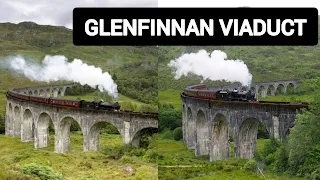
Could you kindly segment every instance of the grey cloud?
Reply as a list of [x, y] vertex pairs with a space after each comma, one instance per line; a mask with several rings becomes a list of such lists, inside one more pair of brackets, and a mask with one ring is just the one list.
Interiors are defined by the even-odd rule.
[[72, 29], [72, 10], [76, 7], [158, 7], [158, 0], [66, 0], [54, 0], [56, 1], [48, 0], [41, 1], [35, 0], [0, 0], [0, 22], [7, 22], [18, 23], [24, 21], [32, 21], [38, 24], [50, 25], [65, 26]]

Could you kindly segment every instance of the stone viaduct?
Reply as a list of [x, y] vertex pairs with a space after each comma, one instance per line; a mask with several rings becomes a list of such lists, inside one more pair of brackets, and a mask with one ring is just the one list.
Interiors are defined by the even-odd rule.
[[297, 88], [298, 84], [302, 81], [298, 80], [283, 80], [281, 81], [259, 82], [252, 83], [251, 85], [247, 86], [243, 86], [239, 84], [235, 84], [226, 86], [216, 86], [212, 87], [211, 86], [212, 90], [221, 89], [221, 88], [230, 90], [235, 88], [245, 90], [250, 90], [256, 93], [257, 96], [260, 96], [264, 98], [268, 96], [273, 96], [277, 93], [281, 94], [285, 94], [289, 88]]
[[38, 96], [45, 97], [53, 97], [64, 96], [66, 89], [71, 87], [74, 85], [72, 84], [65, 84], [63, 85], [39, 86], [22, 88], [16, 89], [16, 92], [21, 93], [28, 95]]
[[[290, 128], [293, 127], [297, 112], [302, 108], [307, 108], [307, 105], [299, 104], [288, 104], [264, 103], [254, 104], [245, 102], [225, 101], [208, 100], [185, 96], [182, 92], [181, 96], [182, 102], [182, 115], [183, 137], [185, 143], [189, 149], [194, 149], [197, 156], [204, 155], [209, 155], [211, 161], [213, 161], [225, 159], [231, 156], [249, 159], [253, 158], [254, 153], [256, 149], [256, 145], [258, 126], [260, 123], [265, 127], [269, 134], [269, 135], [281, 140], [287, 137]], [[229, 133], [232, 134], [234, 141], [234, 154], [230, 154]]]
[[[21, 142], [27, 142], [34, 141], [34, 148], [40, 148], [49, 146], [50, 141], [49, 134], [49, 125], [52, 124], [55, 132], [54, 139], [54, 148], [56, 153], [65, 153], [70, 152], [71, 147], [70, 142], [70, 129], [71, 123], [74, 119], [79, 124], [84, 138], [83, 147], [83, 151], [94, 150], [99, 150], [100, 146], [99, 139], [100, 135], [100, 131], [105, 124], [109, 123], [116, 127], [121, 135], [125, 145], [139, 146], [141, 136], [148, 131], [156, 132], [158, 127], [157, 113], [151, 114], [122, 111], [86, 110], [79, 108], [73, 108], [40, 103], [31, 101], [18, 99], [14, 97], [7, 95], [5, 122], [5, 134], [11, 136], [21, 138]], [[56, 86], [49, 86], [33, 87], [14, 89], [11, 91], [18, 92], [24, 95], [30, 93], [42, 96], [52, 96], [56, 97], [58, 94], [63, 95], [66, 88], [73, 86], [71, 85], [58, 85]]]

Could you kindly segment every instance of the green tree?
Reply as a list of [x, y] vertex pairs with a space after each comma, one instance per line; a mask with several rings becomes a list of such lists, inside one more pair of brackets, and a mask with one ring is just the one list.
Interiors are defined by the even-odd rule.
[[183, 132], [181, 127], [176, 128], [173, 132], [173, 134], [174, 140], [179, 141], [183, 138]]
[[[288, 162], [289, 168], [289, 172], [293, 174], [298, 175], [304, 176], [309, 175], [317, 169], [320, 165], [320, 135], [319, 137], [320, 131], [320, 120], [319, 122], [320, 116], [320, 93], [317, 93], [314, 98], [314, 101], [311, 106], [309, 111], [303, 110], [302, 114], [298, 114], [295, 122], [295, 126], [290, 130], [289, 141], [289, 157]], [[319, 81], [314, 85], [319, 87]]]
[[161, 132], [166, 129], [173, 130], [178, 127], [180, 127], [182, 126], [181, 119], [181, 111], [177, 110], [175, 110], [171, 104], [163, 104], [163, 105], [159, 103], [158, 108], [158, 113], [159, 131]]

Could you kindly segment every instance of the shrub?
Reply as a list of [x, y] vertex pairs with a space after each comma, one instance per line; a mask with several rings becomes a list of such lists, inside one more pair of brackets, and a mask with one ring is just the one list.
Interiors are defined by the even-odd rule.
[[244, 169], [246, 169], [248, 171], [252, 172], [256, 172], [257, 170], [257, 162], [254, 160], [250, 160], [244, 165]]
[[285, 146], [282, 146], [276, 151], [275, 156], [275, 160], [276, 158], [274, 170], [276, 172], [285, 172], [288, 166], [288, 153]]
[[315, 180], [320, 180], [320, 168], [317, 169], [311, 173], [310, 179]]
[[163, 139], [167, 139], [172, 140], [173, 138], [173, 131], [167, 130], [166, 130], [161, 134], [161, 138]]
[[133, 149], [129, 151], [124, 153], [126, 155], [131, 156], [135, 156], [139, 157], [144, 155], [146, 152], [146, 150], [142, 148], [133, 148]]
[[152, 163], [156, 163], [157, 161], [158, 156], [158, 152], [157, 151], [153, 149], [151, 149], [147, 150], [147, 151], [143, 157], [143, 160], [146, 162]]
[[101, 128], [101, 133], [104, 134], [120, 134], [117, 128], [111, 124], [107, 123], [107, 125], [106, 123], [102, 129]]
[[182, 129], [183, 128], [180, 127], [176, 128], [173, 132], [173, 134], [174, 140], [178, 141], [182, 139], [183, 138], [183, 134]]
[[102, 153], [106, 155], [108, 159], [109, 158], [117, 160], [121, 158], [124, 154], [125, 150], [126, 152], [125, 148], [127, 147], [113, 147], [111, 148], [106, 148], [102, 150]]
[[38, 177], [41, 180], [65, 180], [64, 176], [62, 174], [54, 173], [52, 169], [50, 167], [39, 165], [40, 164], [30, 163], [32, 164], [28, 164], [24, 166], [23, 165], [22, 172], [25, 174], [33, 175]]
[[274, 153], [275, 151], [276, 153], [277, 148], [280, 146], [278, 142], [275, 138], [273, 138], [273, 137], [269, 139], [271, 140], [266, 143], [265, 144], [263, 148], [263, 156], [266, 157], [270, 154]]
[[127, 163], [131, 164], [137, 161], [137, 158], [134, 156], [129, 156], [125, 155], [121, 157], [120, 161], [123, 163]]

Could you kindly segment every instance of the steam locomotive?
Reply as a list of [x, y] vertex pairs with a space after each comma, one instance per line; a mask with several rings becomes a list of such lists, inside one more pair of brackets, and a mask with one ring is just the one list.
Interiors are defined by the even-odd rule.
[[12, 97], [19, 100], [25, 101], [29, 101], [46, 104], [58, 106], [65, 107], [79, 108], [89, 110], [106, 110], [119, 111], [121, 107], [121, 106], [118, 102], [114, 103], [110, 103], [101, 101], [95, 101], [91, 102], [83, 100], [70, 100], [66, 99], [50, 98], [28, 95], [20, 94], [13, 91], [15, 90], [10, 90], [6, 93], [8, 97]]
[[188, 96], [200, 98], [205, 99], [217, 100], [232, 101], [243, 101], [251, 103], [258, 103], [258, 101], [256, 98], [255, 93], [252, 93], [249, 89], [249, 91], [233, 89], [235, 90], [215, 90], [207, 88], [205, 85], [201, 84], [199, 85], [189, 86], [185, 88], [183, 93]]

